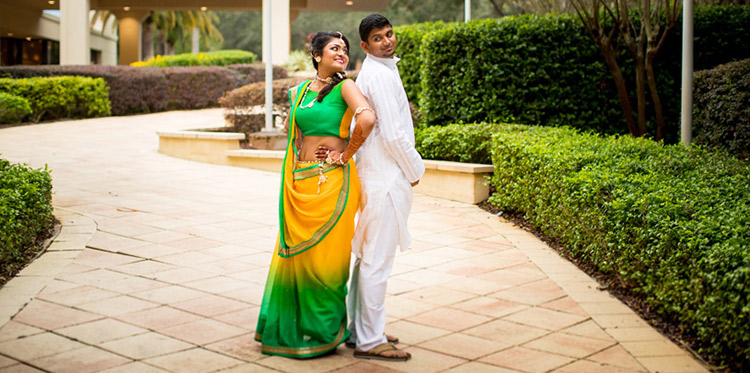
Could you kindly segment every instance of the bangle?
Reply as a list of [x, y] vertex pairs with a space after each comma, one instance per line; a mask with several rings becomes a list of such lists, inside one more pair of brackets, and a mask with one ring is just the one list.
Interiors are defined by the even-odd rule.
[[365, 106], [361, 107], [358, 107], [355, 112], [355, 116], [359, 115], [360, 114], [364, 111], [367, 110], [374, 114], [375, 116], [375, 113], [373, 109], [369, 107]]

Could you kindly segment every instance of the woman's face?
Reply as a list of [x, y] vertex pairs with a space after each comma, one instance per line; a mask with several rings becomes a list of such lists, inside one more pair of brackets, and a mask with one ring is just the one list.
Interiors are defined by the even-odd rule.
[[339, 38], [332, 38], [329, 42], [323, 49], [320, 62], [319, 63], [319, 68], [322, 67], [327, 70], [338, 71], [344, 71], [348, 65], [349, 61], [348, 50], [343, 40]]

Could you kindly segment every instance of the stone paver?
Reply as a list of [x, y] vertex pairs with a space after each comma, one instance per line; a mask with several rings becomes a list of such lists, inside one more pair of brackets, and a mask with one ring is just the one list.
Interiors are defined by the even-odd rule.
[[332, 355], [314, 359], [298, 360], [262, 355], [253, 333], [277, 230], [278, 173], [184, 161], [159, 154], [156, 131], [219, 126], [224, 122], [220, 109], [51, 123], [0, 130], [0, 151], [4, 159], [52, 169], [55, 213], [63, 228], [46, 252], [0, 290], [0, 371], [221, 372], [406, 372], [439, 371], [462, 372], [684, 372], [707, 371], [692, 356], [668, 340], [611, 295], [597, 290], [597, 283], [533, 235], [472, 205], [416, 195], [409, 226], [415, 239], [411, 251], [398, 254], [387, 291], [388, 330], [414, 358], [406, 363], [357, 360], [343, 345]]

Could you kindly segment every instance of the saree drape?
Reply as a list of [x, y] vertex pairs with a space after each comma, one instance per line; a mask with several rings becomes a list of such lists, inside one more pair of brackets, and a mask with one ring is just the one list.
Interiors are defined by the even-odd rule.
[[[350, 162], [345, 166], [320, 165], [316, 162], [298, 162], [296, 146], [297, 126], [294, 119], [301, 98], [298, 93], [290, 114], [288, 144], [282, 171], [281, 195], [279, 205], [280, 231], [264, 291], [255, 337], [262, 344], [261, 351], [266, 354], [300, 358], [314, 357], [329, 352], [348, 339], [346, 303], [347, 286], [355, 215], [358, 209], [360, 187], [354, 162]], [[341, 120], [351, 120], [351, 115], [346, 114]], [[304, 89], [304, 84], [297, 89]]]

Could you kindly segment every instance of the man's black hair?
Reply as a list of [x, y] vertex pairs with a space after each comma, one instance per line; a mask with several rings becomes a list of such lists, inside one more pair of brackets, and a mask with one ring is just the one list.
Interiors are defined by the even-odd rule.
[[383, 16], [379, 14], [370, 14], [362, 20], [359, 26], [359, 32], [361, 40], [367, 43], [370, 32], [374, 29], [378, 29], [387, 26], [392, 26], [389, 20]]

